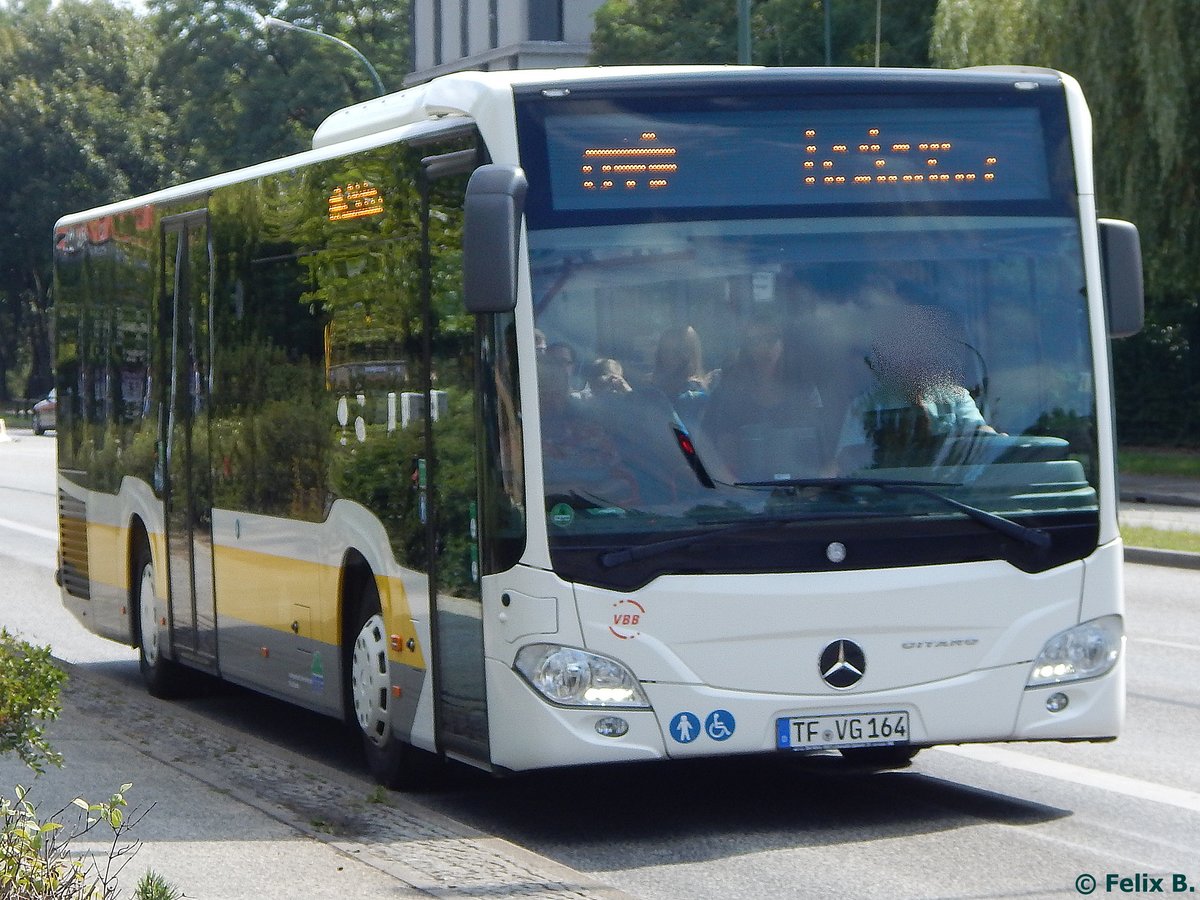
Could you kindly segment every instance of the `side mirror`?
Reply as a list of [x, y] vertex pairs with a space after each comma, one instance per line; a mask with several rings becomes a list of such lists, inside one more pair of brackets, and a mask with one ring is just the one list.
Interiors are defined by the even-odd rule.
[[467, 311], [475, 314], [511, 312], [516, 304], [519, 244], [527, 182], [523, 171], [517, 166], [490, 164], [477, 168], [470, 177], [465, 195], [465, 221], [463, 241], [463, 282], [464, 300]]
[[1127, 222], [1109, 219], [1098, 219], [1105, 298], [1107, 306], [1110, 338], [1128, 337], [1141, 331], [1144, 319], [1143, 275], [1139, 235], [1136, 226]]

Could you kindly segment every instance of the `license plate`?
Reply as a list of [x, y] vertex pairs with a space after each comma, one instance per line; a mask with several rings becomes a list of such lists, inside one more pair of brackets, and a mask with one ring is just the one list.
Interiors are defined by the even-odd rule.
[[907, 743], [909, 739], [909, 716], [907, 711], [876, 712], [785, 717], [777, 719], [777, 748], [784, 750], [811, 750], [891, 745]]

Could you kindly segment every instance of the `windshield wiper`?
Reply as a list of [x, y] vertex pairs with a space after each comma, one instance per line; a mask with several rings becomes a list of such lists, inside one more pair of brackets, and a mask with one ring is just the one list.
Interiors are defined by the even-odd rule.
[[784, 526], [801, 522], [807, 520], [796, 517], [774, 517], [753, 517], [733, 522], [713, 523], [715, 527], [674, 538], [666, 539], [606, 552], [599, 557], [599, 563], [607, 569], [628, 563], [653, 557], [677, 549], [689, 547], [711, 538], [770, 527]]
[[1004, 535], [1020, 541], [1039, 550], [1048, 550], [1053, 542], [1050, 534], [1044, 530], [1029, 527], [1002, 516], [959, 501], [933, 489], [960, 486], [954, 483], [860, 478], [854, 477], [833, 477], [829, 478], [793, 479], [735, 483], [737, 487], [750, 488], [801, 488], [836, 489], [859, 487], [868, 487], [877, 489], [884, 493], [907, 494], [929, 497]]

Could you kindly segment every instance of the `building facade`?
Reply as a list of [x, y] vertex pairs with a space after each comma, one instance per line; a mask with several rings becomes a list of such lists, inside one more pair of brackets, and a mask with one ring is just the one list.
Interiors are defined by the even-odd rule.
[[501, 70], [583, 65], [589, 60], [594, 13], [605, 0], [412, 0], [413, 67], [405, 85], [421, 83], [439, 75], [462, 70]]

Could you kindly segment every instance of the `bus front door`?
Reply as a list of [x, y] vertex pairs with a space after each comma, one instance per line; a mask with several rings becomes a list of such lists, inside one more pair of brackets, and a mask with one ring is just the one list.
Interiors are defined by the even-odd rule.
[[461, 260], [446, 241], [430, 239], [433, 226], [443, 233], [461, 231], [466, 180], [479, 161], [475, 148], [425, 158], [422, 162], [425, 176], [421, 181], [422, 295], [426, 343], [429, 479], [419, 487], [430, 506], [426, 521], [430, 571], [435, 703], [434, 718], [438, 749], [447, 755], [485, 767], [490, 761], [477, 520], [478, 476], [475, 433], [475, 334], [465, 328], [449, 328], [445, 311], [461, 308]]
[[174, 656], [200, 668], [216, 669], [216, 626], [212, 537], [213, 482], [209, 455], [209, 409], [212, 356], [210, 306], [212, 258], [206, 209], [163, 218], [162, 227], [162, 270], [160, 324], [163, 366], [161, 439], [159, 468], [166, 523], [170, 632]]

